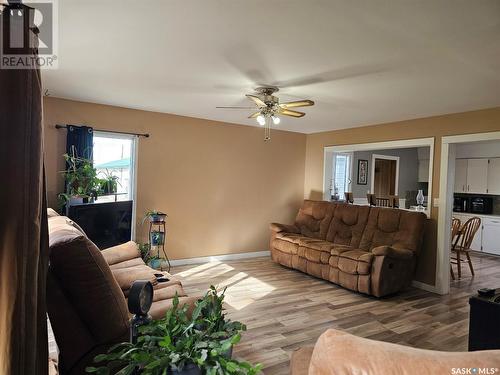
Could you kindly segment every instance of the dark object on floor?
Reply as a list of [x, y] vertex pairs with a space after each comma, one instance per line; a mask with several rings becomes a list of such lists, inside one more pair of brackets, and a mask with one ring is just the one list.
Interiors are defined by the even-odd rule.
[[500, 288], [492, 291], [481, 290], [477, 296], [474, 296], [469, 299], [470, 309], [469, 332], [469, 351], [484, 350], [500, 349]]

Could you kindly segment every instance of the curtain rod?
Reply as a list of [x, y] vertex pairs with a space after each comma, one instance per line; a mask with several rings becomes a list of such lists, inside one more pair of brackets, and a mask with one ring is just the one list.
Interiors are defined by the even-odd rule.
[[[136, 136], [148, 138], [150, 135], [149, 133], [140, 133], [124, 132], [108, 130], [95, 129], [93, 130], [98, 131], [110, 133], [121, 134], [134, 135]], [[66, 125], [60, 125], [56, 124], [55, 127], [57, 129], [67, 129], [68, 126]]]

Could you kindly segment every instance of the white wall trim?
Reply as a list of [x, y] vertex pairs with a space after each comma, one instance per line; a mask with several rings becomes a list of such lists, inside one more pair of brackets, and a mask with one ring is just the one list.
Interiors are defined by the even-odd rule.
[[455, 145], [462, 143], [470, 143], [483, 141], [500, 140], [500, 131], [492, 132], [470, 134], [442, 137], [441, 156], [439, 206], [437, 242], [436, 286], [438, 294], [448, 294], [450, 287], [449, 275], [450, 241], [449, 228], [451, 228], [451, 222], [454, 186], [455, 168]]
[[179, 259], [170, 261], [171, 266], [175, 266], [196, 264], [200, 264], [212, 262], [217, 261], [224, 261], [245, 259], [261, 257], [270, 257], [270, 251], [257, 251], [255, 252], [250, 252], [230, 254], [211, 256], [191, 258]]
[[367, 151], [370, 151], [380, 149], [392, 149], [403, 148], [422, 147], [429, 146], [434, 144], [434, 137], [430, 137], [428, 138], [421, 138], [389, 141], [368, 143], [356, 144], [339, 145], [331, 146], [325, 146], [325, 151], [338, 152]]
[[370, 191], [373, 195], [374, 191], [375, 175], [375, 165], [376, 159], [394, 160], [396, 161], [396, 165], [395, 188], [395, 194], [393, 195], [399, 195], [399, 177], [400, 157], [398, 156], [393, 156], [378, 154], [372, 154], [371, 167], [371, 187]]
[[413, 280], [412, 282], [412, 286], [413, 286], [420, 289], [434, 293], [439, 293], [438, 290], [437, 286], [432, 285]]

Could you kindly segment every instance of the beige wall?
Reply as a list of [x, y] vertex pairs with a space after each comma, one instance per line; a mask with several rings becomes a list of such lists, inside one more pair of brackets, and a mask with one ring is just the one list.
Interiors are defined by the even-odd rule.
[[[304, 189], [306, 198], [317, 199], [322, 199], [323, 171], [323, 150], [325, 146], [365, 143], [418, 138], [435, 137], [432, 195], [437, 198], [439, 194], [439, 173], [442, 136], [495, 131], [500, 131], [500, 108], [494, 108], [485, 110], [425, 118], [384, 124], [307, 135], [305, 179]], [[435, 281], [437, 220], [439, 209], [433, 208], [431, 221], [430, 221], [424, 248], [419, 258], [417, 269], [417, 280], [433, 285]]]
[[[55, 130], [54, 124], [85, 124], [98, 129], [151, 133], [151, 138], [140, 138], [138, 152], [138, 192], [137, 201], [139, 218], [148, 209], [164, 210], [169, 214], [167, 247], [170, 257], [174, 259], [233, 253], [267, 250], [269, 237], [268, 223], [274, 221], [291, 223], [303, 198], [306, 135], [281, 131], [273, 131], [271, 142], [263, 142], [264, 133], [261, 128], [222, 123], [199, 119], [45, 97], [44, 108], [46, 167], [50, 205], [55, 205], [57, 193], [62, 190], [63, 181], [59, 171], [64, 169], [62, 155], [65, 151], [66, 130]], [[137, 230], [143, 235], [145, 228], [139, 225]]]
[[[307, 135], [274, 130], [272, 142], [263, 143], [263, 129], [185, 117], [46, 97], [44, 107], [46, 152], [49, 203], [54, 206], [56, 194], [62, 189], [62, 177], [56, 172], [65, 168], [62, 157], [65, 147], [65, 130], [55, 130], [54, 125], [67, 123], [91, 125], [97, 129], [152, 133], [149, 139], [140, 138], [138, 161], [138, 215], [148, 209], [160, 209], [168, 212], [168, 252], [173, 259], [262, 250], [268, 249], [268, 222], [291, 222], [303, 197], [322, 200], [323, 150], [325, 146], [431, 137], [435, 138], [433, 181], [433, 196], [438, 198], [441, 136], [494, 131], [500, 130], [500, 108], [411, 120]], [[437, 220], [439, 210], [434, 207], [417, 269], [417, 280], [430, 284], [435, 282]], [[141, 239], [145, 229], [138, 225]]]

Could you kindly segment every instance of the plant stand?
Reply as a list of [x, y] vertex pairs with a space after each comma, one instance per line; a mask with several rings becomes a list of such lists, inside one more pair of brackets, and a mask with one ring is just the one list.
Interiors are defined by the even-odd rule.
[[[149, 226], [149, 233], [148, 233], [150, 248], [150, 252], [152, 252], [154, 246], [154, 250], [157, 251], [158, 257], [160, 256], [160, 248], [162, 252], [168, 265], [167, 272], [170, 272], [171, 266], [170, 262], [165, 250], [166, 234], [166, 225], [165, 221], [150, 221]], [[156, 242], [158, 243], [153, 244], [152, 237], [152, 233], [161, 233], [160, 237], [161, 241]], [[163, 262], [160, 262], [160, 271], [164, 271]]]

